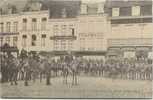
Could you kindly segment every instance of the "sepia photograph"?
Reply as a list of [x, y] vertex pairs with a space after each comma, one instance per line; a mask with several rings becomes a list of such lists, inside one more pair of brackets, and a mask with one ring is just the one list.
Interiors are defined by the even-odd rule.
[[0, 0], [0, 98], [5, 99], [153, 99], [153, 86], [152, 84], [153, 76], [152, 64], [153, 60], [153, 9], [153, 0]]

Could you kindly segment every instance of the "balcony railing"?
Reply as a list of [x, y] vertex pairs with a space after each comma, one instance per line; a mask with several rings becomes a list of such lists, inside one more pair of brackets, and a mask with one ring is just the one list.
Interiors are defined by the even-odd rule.
[[50, 39], [52, 40], [65, 39], [71, 39], [76, 40], [76, 38], [78, 37], [74, 36], [70, 35], [72, 36], [51, 36]]

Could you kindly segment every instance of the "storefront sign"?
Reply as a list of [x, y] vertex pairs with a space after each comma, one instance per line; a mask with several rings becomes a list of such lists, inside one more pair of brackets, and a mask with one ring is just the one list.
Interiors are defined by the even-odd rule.
[[124, 52], [124, 58], [131, 58], [135, 57], [135, 52]]

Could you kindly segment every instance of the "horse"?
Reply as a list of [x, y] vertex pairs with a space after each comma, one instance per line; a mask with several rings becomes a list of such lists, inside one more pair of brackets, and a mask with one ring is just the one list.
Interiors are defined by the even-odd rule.
[[50, 64], [46, 59], [44, 63], [46, 63], [44, 65], [46, 77], [46, 85], [50, 85], [51, 83], [50, 84], [51, 73], [51, 69], [53, 65], [51, 64]]
[[63, 82], [63, 83], [67, 84], [67, 79], [69, 72], [69, 68], [67, 63], [66, 62], [62, 62], [61, 64], [62, 68]]
[[9, 79], [11, 83], [12, 86], [14, 82], [16, 86], [17, 84], [17, 79], [19, 68], [19, 63], [18, 59], [14, 58], [10, 58], [9, 63], [8, 61], [9, 71], [8, 69], [9, 75]]
[[44, 74], [45, 76], [45, 66], [44, 68], [45, 65], [44, 60], [41, 60], [39, 64], [38, 71], [39, 69], [39, 76], [40, 82], [42, 82], [43, 76]]
[[39, 67], [38, 66], [40, 77], [40, 82], [42, 82], [43, 75], [45, 75], [46, 81], [46, 85], [50, 85], [52, 83], [50, 82], [51, 74], [52, 64], [50, 63], [49, 62], [47, 59], [42, 59], [44, 60], [41, 60]]
[[23, 59], [23, 63], [24, 77], [24, 85], [26, 86], [30, 85], [28, 83], [28, 79], [29, 80], [31, 76], [30, 77], [31, 73], [31, 69], [29, 63], [28, 58], [24, 58], [26, 59]]
[[3, 58], [1, 64], [1, 70], [2, 78], [2, 82], [7, 82], [8, 80], [8, 64], [6, 58]]
[[78, 60], [73, 60], [71, 64], [70, 65], [72, 72], [72, 85], [77, 85], [77, 78], [78, 70], [79, 62], [76, 61]]
[[37, 60], [33, 58], [29, 59], [29, 65], [31, 69], [30, 75], [30, 79], [34, 80], [32, 81], [35, 82], [37, 77], [37, 76], [39, 72], [38, 73], [38, 68], [40, 64], [39, 60]]

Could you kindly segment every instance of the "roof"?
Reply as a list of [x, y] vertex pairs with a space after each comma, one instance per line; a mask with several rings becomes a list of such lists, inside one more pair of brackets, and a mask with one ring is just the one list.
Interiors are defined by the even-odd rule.
[[59, 0], [54, 1], [56, 0], [45, 0], [41, 3], [43, 3], [42, 9], [49, 9], [50, 11], [50, 18], [61, 18], [62, 16], [62, 10], [65, 9], [66, 9], [67, 17], [68, 18], [75, 18], [79, 13], [81, 1], [77, 1], [77, 0], [76, 1], [66, 0], [63, 1]]
[[67, 18], [74, 18], [79, 14], [81, 1], [77, 0], [28, 0], [30, 1], [26, 0], [28, 1], [24, 0], [14, 0], [14, 1], [0, 5], [0, 9], [1, 7], [5, 13], [3, 14], [7, 14], [8, 10], [8, 5], [11, 5], [16, 6], [17, 10], [17, 13], [23, 11], [28, 11], [29, 7], [30, 5], [31, 7], [31, 3], [36, 3], [38, 2], [42, 4], [41, 9], [42, 10], [48, 10], [49, 8], [50, 12], [50, 18], [61, 18], [62, 16], [62, 10], [65, 9], [66, 9]]
[[135, 5], [136, 6], [143, 6], [147, 7], [149, 4], [149, 6], [152, 5], [152, 0], [127, 0], [129, 1], [125, 0], [127, 1], [123, 0], [107, 0], [105, 3], [105, 8], [104, 9], [105, 13], [109, 13], [107, 14], [111, 15], [111, 8], [115, 8], [116, 7], [120, 8], [125, 7], [130, 7]]
[[105, 6], [105, 7], [109, 8], [118, 7], [128, 7], [134, 5], [144, 6], [145, 5], [152, 5], [152, 0], [132, 0], [126, 1], [122, 0], [116, 1], [118, 0], [107, 0]]

